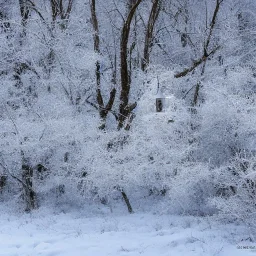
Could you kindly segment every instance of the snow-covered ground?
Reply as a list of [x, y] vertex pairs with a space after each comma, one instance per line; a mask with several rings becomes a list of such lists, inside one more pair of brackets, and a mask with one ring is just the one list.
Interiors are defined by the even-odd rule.
[[[50, 214], [40, 211], [32, 215], [28, 214], [23, 215], [0, 213], [0, 256], [111, 256], [135, 256], [139, 255], [150, 256], [201, 256], [216, 255], [225, 256], [243, 256], [256, 255], [256, 245], [248, 240], [250, 236], [247, 229], [233, 224], [224, 225], [215, 221], [210, 217], [194, 217], [163, 215], [159, 215], [140, 213], [129, 215], [124, 215], [108, 214], [108, 216], [86, 216], [81, 213], [72, 213]], [[244, 248], [240, 249], [239, 246], [249, 246]]]

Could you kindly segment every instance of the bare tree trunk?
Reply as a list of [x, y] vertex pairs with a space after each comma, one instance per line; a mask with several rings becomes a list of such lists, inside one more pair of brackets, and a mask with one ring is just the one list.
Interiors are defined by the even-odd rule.
[[149, 64], [150, 52], [151, 47], [152, 47], [154, 35], [154, 29], [157, 19], [158, 19], [161, 7], [161, 4], [162, 0], [154, 0], [153, 3], [150, 14], [149, 19], [147, 24], [147, 28], [145, 37], [144, 48], [143, 58], [141, 64], [141, 68], [144, 72], [145, 70]]
[[55, 0], [51, 0], [51, 4], [52, 14], [52, 20], [54, 23], [56, 19], [58, 14], [58, 8], [57, 1]]
[[0, 175], [0, 194], [6, 185], [7, 181], [7, 175]]
[[121, 191], [121, 193], [125, 202], [127, 206], [128, 210], [129, 213], [133, 213], [133, 210], [129, 200], [125, 192], [123, 191]]
[[127, 49], [128, 41], [130, 33], [131, 22], [135, 13], [137, 8], [142, 1], [143, 0], [137, 0], [130, 10], [127, 18], [123, 25], [121, 37], [120, 48], [121, 81], [121, 92], [120, 97], [119, 116], [119, 120], [118, 129], [120, 129], [124, 126], [124, 122], [133, 109], [136, 107], [136, 104], [129, 105], [130, 82], [127, 59]]
[[[0, 10], [0, 28], [2, 28], [4, 33], [5, 33], [9, 32], [7, 31], [10, 30], [10, 22], [8, 21], [9, 19], [8, 20], [6, 13], [5, 15], [4, 10]], [[7, 40], [9, 38], [8, 34], [7, 36]]]
[[19, 3], [21, 18], [22, 31], [20, 43], [22, 46], [22, 38], [26, 36], [26, 27], [30, 12], [29, 8], [29, 4], [27, 0], [19, 0]]
[[20, 10], [20, 12], [22, 20], [22, 25], [25, 26], [26, 26], [28, 18], [29, 18], [29, 13], [30, 13], [28, 5], [28, 1], [26, 0], [19, 0]]
[[8, 175], [0, 176], [0, 193], [5, 184], [8, 176], [9, 177], [10, 176], [21, 184], [24, 190], [23, 195], [26, 206], [25, 210], [26, 212], [30, 212], [31, 210], [39, 208], [38, 207], [37, 196], [35, 191], [33, 187], [33, 169], [29, 162], [29, 161], [24, 155], [24, 153], [21, 149], [21, 165], [22, 177], [21, 179], [14, 175], [9, 171], [7, 167], [4, 163], [4, 162], [3, 158], [1, 163], [0, 161], [0, 165], [3, 169], [5, 174], [7, 174]]
[[[95, 72], [96, 76], [96, 90], [98, 107], [99, 113], [101, 120], [101, 124], [99, 127], [100, 129], [104, 129], [106, 125], [106, 119], [108, 114], [111, 110], [113, 106], [116, 94], [116, 89], [114, 88], [111, 90], [108, 102], [107, 102], [106, 106], [105, 106], [101, 91], [101, 75], [100, 70], [101, 68], [100, 63], [97, 59], [96, 64], [96, 68]], [[90, 2], [91, 14], [92, 23], [94, 32], [93, 36], [94, 42], [94, 51], [99, 54], [100, 54], [100, 46], [99, 29], [97, 16], [96, 11], [96, 5], [95, 0], [91, 0]], [[115, 85], [116, 79], [116, 75], [114, 70], [113, 75], [113, 82]]]
[[63, 29], [65, 29], [67, 26], [67, 21], [69, 20], [70, 14], [72, 10], [73, 0], [68, 0], [66, 7], [66, 8], [64, 7], [63, 0], [50, 0], [51, 5], [52, 15], [53, 27], [54, 25], [54, 24], [57, 19], [57, 17], [61, 17], [60, 18], [64, 23], [61, 24]]
[[124, 188], [122, 188], [119, 186], [114, 187], [119, 191], [120, 191], [123, 198], [127, 207], [129, 213], [133, 213], [133, 211], [132, 207], [130, 203], [130, 201], [127, 195], [123, 189]]
[[68, 3], [66, 8], [64, 8], [63, 1], [64, 0], [50, 0], [52, 12], [52, 20], [54, 21], [56, 20], [58, 16], [63, 20], [68, 20], [72, 9], [73, 1], [74, 0], [68, 0]]
[[22, 179], [24, 190], [24, 197], [26, 204], [26, 209], [24, 209], [28, 212], [34, 209], [38, 208], [37, 201], [37, 197], [35, 192], [33, 188], [33, 169], [30, 164], [27, 158], [25, 158], [24, 154], [25, 153], [21, 151], [22, 163]]
[[[95, 0], [91, 0], [90, 3], [91, 13], [91, 17], [94, 33], [93, 32], [94, 47], [94, 51], [98, 54], [100, 54], [100, 47], [99, 32], [98, 21], [96, 13], [96, 5]], [[96, 68], [95, 72], [96, 78], [96, 86], [97, 98], [97, 102], [99, 106], [100, 110], [100, 116], [102, 115], [101, 113], [101, 109], [104, 109], [104, 105], [103, 98], [101, 92], [100, 86], [101, 82], [100, 65], [100, 63], [97, 59], [96, 64]]]

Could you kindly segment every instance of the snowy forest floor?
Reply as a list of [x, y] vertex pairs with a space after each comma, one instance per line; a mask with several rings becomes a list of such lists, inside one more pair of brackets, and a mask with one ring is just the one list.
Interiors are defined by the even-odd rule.
[[81, 212], [57, 213], [54, 214], [42, 209], [32, 214], [11, 214], [0, 212], [0, 256], [109, 256], [135, 256], [139, 255], [152, 256], [193, 256], [225, 256], [229, 255], [236, 256], [243, 256], [256, 255], [256, 243], [250, 242], [248, 228], [233, 224], [221, 224], [212, 217], [202, 217], [180, 216], [165, 215], [144, 213], [126, 214], [118, 214], [114, 213], [108, 214], [87, 215]]

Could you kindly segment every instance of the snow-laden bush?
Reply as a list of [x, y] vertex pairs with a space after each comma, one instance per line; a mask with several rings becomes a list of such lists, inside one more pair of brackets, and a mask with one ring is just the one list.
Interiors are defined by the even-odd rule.
[[196, 158], [201, 161], [211, 162], [215, 166], [219, 166], [228, 162], [235, 155], [242, 150], [247, 150], [251, 151], [255, 150], [255, 137], [256, 133], [255, 129], [256, 121], [253, 117], [255, 114], [255, 102], [256, 80], [251, 75], [252, 71], [248, 68], [240, 68], [238, 67], [229, 71], [228, 70], [226, 77], [217, 77], [208, 81], [204, 85], [203, 91], [205, 95], [205, 101], [198, 110], [198, 114], [201, 116], [200, 127], [196, 132], [199, 144]]
[[[168, 199], [166, 210], [177, 213], [203, 215], [214, 213], [216, 208], [227, 213], [233, 213], [237, 204], [245, 213], [252, 212], [254, 203], [252, 196], [254, 192], [245, 188], [247, 177], [241, 171], [239, 176], [230, 171], [236, 167], [226, 168], [227, 164], [234, 166], [237, 161], [235, 156], [243, 150], [249, 153], [254, 147], [254, 121], [252, 115], [255, 111], [251, 95], [247, 91], [237, 94], [243, 88], [243, 81], [247, 88], [252, 87], [245, 79], [238, 80], [238, 74], [234, 69], [226, 79], [208, 81], [203, 90], [205, 101], [197, 110], [197, 114], [193, 113], [187, 103], [174, 94], [181, 81], [173, 80], [173, 73], [159, 68], [159, 81], [165, 91], [166, 101], [165, 112], [155, 113], [155, 99], [158, 83], [155, 74], [149, 73], [146, 81], [143, 85], [135, 112], [136, 116], [129, 131], [116, 131], [116, 120], [110, 115], [108, 120], [107, 129], [103, 131], [96, 129], [98, 122], [98, 112], [88, 105], [74, 106], [64, 94], [55, 89], [50, 92], [41, 88], [37, 88], [39, 97], [28, 106], [23, 104], [17, 109], [1, 106], [1, 126], [3, 130], [1, 144], [5, 149], [0, 152], [10, 173], [20, 179], [22, 162], [21, 151], [27, 157], [34, 171], [33, 180], [33, 187], [37, 193], [39, 205], [53, 205], [57, 204], [80, 205], [94, 201], [107, 203], [122, 198], [121, 191], [126, 193], [132, 204], [146, 199], [163, 198]], [[7, 177], [13, 186], [12, 191], [19, 202], [22, 194], [22, 186], [17, 180]], [[217, 83], [215, 90], [209, 88]], [[138, 77], [139, 84], [143, 77]], [[12, 98], [7, 91], [5, 95]], [[245, 216], [242, 211], [240, 216]], [[223, 87], [221, 92], [219, 87]]]
[[216, 208], [209, 203], [209, 199], [213, 197], [216, 193], [215, 183], [214, 178], [214, 172], [210, 169], [208, 165], [204, 164], [196, 163], [184, 163], [179, 171], [172, 181], [168, 195], [170, 199], [169, 204], [169, 212], [178, 214], [201, 215], [211, 215], [216, 212]]
[[[0, 64], [0, 129], [0, 199], [5, 200], [15, 197], [16, 202], [26, 201], [26, 190], [30, 185], [36, 194], [39, 206], [53, 204], [79, 205], [94, 201], [108, 203], [113, 200], [122, 198], [122, 192], [125, 192], [131, 203], [146, 200], [165, 198], [168, 203], [167, 209], [172, 212], [188, 214], [212, 214], [215, 208], [209, 202], [215, 200], [217, 209], [229, 214], [233, 213], [236, 205], [241, 208], [240, 215], [252, 214], [254, 204], [254, 179], [255, 135], [255, 98], [256, 86], [254, 60], [250, 61], [254, 49], [249, 53], [245, 51], [246, 41], [250, 40], [248, 45], [252, 48], [255, 42], [252, 35], [242, 35], [241, 26], [235, 23], [248, 22], [254, 26], [253, 18], [242, 20], [234, 14], [228, 22], [219, 15], [217, 24], [212, 33], [208, 51], [218, 45], [216, 53], [207, 58], [194, 70], [181, 79], [174, 79], [174, 73], [169, 69], [175, 67], [179, 71], [185, 70], [198, 60], [205, 49], [207, 30], [203, 32], [199, 21], [206, 20], [199, 5], [191, 5], [189, 13], [198, 13], [197, 26], [190, 18], [191, 25], [182, 23], [179, 17], [176, 21], [180, 32], [158, 35], [152, 46], [151, 63], [145, 73], [137, 70], [141, 56], [136, 53], [143, 52], [144, 26], [139, 28], [129, 40], [130, 46], [129, 59], [131, 79], [130, 103], [136, 102], [137, 106], [134, 111], [135, 117], [129, 131], [116, 129], [120, 100], [120, 72], [114, 73], [114, 66], [119, 63], [119, 26], [123, 24], [117, 12], [108, 10], [119, 8], [125, 13], [125, 4], [112, 2], [109, 6], [98, 4], [101, 55], [94, 52], [92, 27], [89, 21], [90, 11], [89, 5], [78, 0], [68, 21], [59, 21], [53, 24], [50, 9], [43, 3], [35, 3], [43, 18], [38, 16], [38, 12], [33, 10], [25, 28], [19, 25], [20, 17], [18, 4], [13, 2], [10, 7], [6, 5], [6, 21], [10, 22], [8, 30], [1, 25], [0, 46], [1, 57]], [[105, 130], [98, 130], [99, 116], [96, 96], [95, 63], [98, 59], [101, 65], [101, 91], [105, 102], [109, 95], [109, 89], [115, 84], [117, 93], [113, 107], [114, 113], [109, 113]], [[158, 82], [166, 97], [165, 112], [155, 113], [155, 100]], [[188, 32], [190, 44], [182, 46], [179, 41], [183, 30]], [[143, 20], [147, 20], [148, 12], [140, 9]], [[200, 85], [196, 103], [194, 99], [196, 85]], [[24, 174], [28, 169], [31, 173], [27, 180]], [[227, 35], [235, 40], [227, 43]], [[244, 155], [240, 152], [250, 152], [250, 157]], [[161, 20], [166, 21], [171, 17], [167, 16]], [[169, 68], [161, 66], [168, 62]], [[133, 43], [137, 50], [133, 52]], [[206, 64], [202, 71], [202, 65]]]
[[98, 133], [96, 138], [88, 138], [89, 152], [86, 144], [84, 145], [83, 150], [84, 161], [90, 163], [86, 168], [86, 174], [82, 182], [84, 192], [90, 194], [91, 189], [95, 188], [101, 197], [108, 196], [110, 198], [112, 193], [116, 194], [119, 189], [123, 189], [131, 197], [135, 200], [152, 194], [166, 194], [170, 187], [171, 181], [184, 161], [187, 159], [190, 149], [188, 140], [190, 131], [189, 116], [188, 111], [181, 101], [174, 97], [170, 97], [168, 106], [163, 113], [155, 113], [155, 96], [157, 85], [156, 80], [148, 84], [148, 90], [140, 98], [136, 112], [136, 117], [133, 123], [130, 131], [109, 131]]
[[250, 225], [256, 226], [255, 220], [256, 196], [255, 198], [256, 190], [256, 162], [255, 155], [247, 152], [241, 152], [236, 155], [228, 165], [215, 170], [215, 182], [217, 190], [217, 194], [215, 198], [210, 201], [218, 209], [221, 216], [226, 219], [240, 221]]

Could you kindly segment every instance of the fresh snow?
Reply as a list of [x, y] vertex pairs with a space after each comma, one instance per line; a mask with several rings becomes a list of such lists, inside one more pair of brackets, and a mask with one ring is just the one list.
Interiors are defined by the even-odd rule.
[[[196, 217], [163, 215], [147, 214], [117, 215], [113, 214], [106, 216], [102, 215], [93, 217], [75, 213], [48, 214], [40, 211], [36, 213], [16, 216], [4, 213], [0, 215], [0, 256], [138, 256], [201, 256], [243, 256], [256, 255], [256, 246], [249, 241], [249, 237], [248, 229], [234, 224], [222, 224], [208, 217]], [[241, 249], [237, 248], [240, 246], [248, 246]]]

